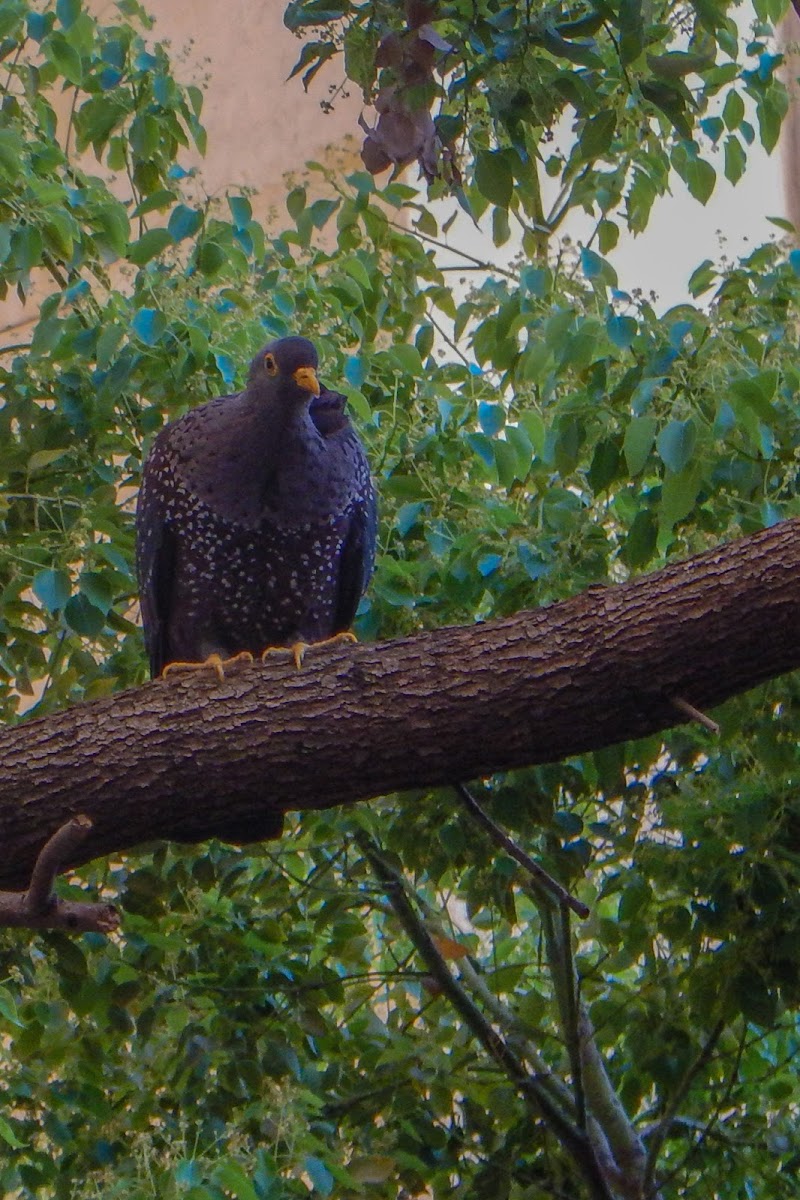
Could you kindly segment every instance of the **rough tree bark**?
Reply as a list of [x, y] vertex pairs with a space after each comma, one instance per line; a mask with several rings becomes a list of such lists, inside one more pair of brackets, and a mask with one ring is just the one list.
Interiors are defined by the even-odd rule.
[[800, 519], [795, 519], [619, 586], [595, 587], [565, 602], [481, 625], [447, 628], [381, 644], [349, 647], [309, 656], [301, 672], [286, 664], [243, 667], [220, 684], [210, 674], [156, 682], [8, 729], [0, 734], [0, 887], [25, 887], [38, 850], [54, 830], [78, 813], [87, 813], [94, 825], [72, 865], [156, 838], [199, 841], [215, 836], [237, 841], [279, 836], [283, 811], [326, 808], [396, 790], [471, 779], [497, 770], [550, 761], [656, 732], [686, 720], [673, 701], [680, 698], [706, 711], [734, 694], [800, 666]]

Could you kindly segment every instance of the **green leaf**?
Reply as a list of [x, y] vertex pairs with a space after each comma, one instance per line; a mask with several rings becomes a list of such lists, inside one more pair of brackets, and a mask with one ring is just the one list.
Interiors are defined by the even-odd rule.
[[501, 207], [495, 206], [492, 213], [492, 239], [495, 245], [500, 246], [505, 245], [509, 240], [511, 236], [511, 229], [507, 210]]
[[360, 1184], [383, 1184], [397, 1171], [398, 1164], [393, 1157], [372, 1155], [353, 1159], [348, 1166], [348, 1173]]
[[669, 471], [677, 473], [683, 470], [691, 460], [697, 440], [697, 431], [694, 421], [690, 418], [684, 421], [672, 420], [659, 434], [656, 443], [659, 455]]
[[15, 266], [23, 272], [27, 272], [41, 263], [44, 248], [42, 235], [39, 229], [31, 225], [25, 225], [14, 232], [12, 236], [12, 258]]
[[389, 357], [403, 372], [418, 378], [422, 375], [423, 367], [422, 361], [419, 351], [415, 346], [405, 343], [395, 343], [388, 352]]
[[305, 187], [296, 187], [289, 192], [286, 201], [286, 206], [290, 216], [296, 221], [306, 206], [307, 195]]
[[0, 1014], [5, 1020], [14, 1025], [19, 1027], [23, 1027], [23, 1023], [20, 1018], [17, 1009], [15, 999], [11, 993], [7, 988], [0, 986]]
[[493, 452], [498, 479], [502, 487], [507, 489], [511, 488], [518, 477], [518, 459], [514, 447], [504, 439], [497, 438], [492, 441]]
[[598, 242], [600, 253], [605, 256], [616, 247], [619, 237], [619, 227], [616, 223], [606, 219], [602, 219], [598, 225]]
[[493, 436], [501, 431], [505, 427], [506, 415], [505, 409], [502, 404], [483, 401], [478, 404], [478, 418], [481, 429], [489, 436]]
[[646, 565], [651, 559], [656, 549], [658, 529], [653, 513], [648, 510], [641, 510], [636, 515], [630, 527], [621, 551], [620, 556], [630, 569], [638, 569]]
[[717, 277], [717, 273], [712, 260], [706, 259], [696, 268], [690, 277], [688, 284], [688, 289], [693, 297], [697, 297], [712, 287]]
[[160, 339], [166, 327], [166, 318], [161, 311], [148, 308], [141, 308], [136, 313], [131, 324], [131, 329], [142, 342], [149, 346], [155, 345]]
[[682, 51], [671, 51], [661, 55], [647, 55], [647, 62], [651, 70], [662, 79], [670, 80], [679, 79], [689, 74], [701, 74], [713, 64], [713, 57]]
[[618, 920], [623, 921], [629, 921], [638, 915], [647, 908], [652, 898], [652, 889], [645, 879], [635, 879], [626, 886], [622, 894], [618, 908]]
[[125, 331], [121, 325], [113, 324], [107, 326], [103, 330], [98, 339], [95, 353], [98, 367], [103, 370], [109, 365], [120, 343], [125, 335]]
[[620, 45], [620, 58], [623, 65], [628, 65], [638, 58], [644, 46], [644, 25], [641, 0], [620, 0], [619, 15]]
[[594, 493], [599, 493], [606, 490], [618, 475], [620, 462], [620, 455], [618, 447], [612, 439], [604, 439], [597, 444], [587, 476], [588, 481]]
[[771, 404], [777, 388], [780, 376], [776, 369], [768, 369], [751, 376], [741, 378], [733, 381], [730, 385], [730, 392], [735, 399], [743, 402], [755, 411], [760, 419], [768, 424], [775, 420], [775, 412]]
[[50, 211], [43, 226], [44, 239], [46, 247], [49, 251], [54, 252], [62, 259], [68, 260], [72, 259], [74, 248], [74, 237], [79, 228], [67, 212]]
[[376, 75], [376, 32], [359, 24], [353, 23], [347, 27], [344, 37], [344, 54], [346, 76], [360, 86], [366, 100]]
[[520, 415], [520, 423], [524, 428], [530, 440], [536, 455], [541, 456], [544, 450], [546, 435], [545, 423], [539, 413], [527, 411]]
[[180, 204], [172, 211], [166, 229], [173, 241], [178, 242], [188, 237], [192, 237], [202, 226], [204, 217], [201, 210], [194, 209], [186, 205]]
[[97, 636], [102, 630], [105, 624], [106, 614], [91, 603], [84, 594], [76, 594], [69, 599], [64, 608], [64, 617], [68, 625], [79, 635], [91, 638]]
[[477, 154], [475, 166], [475, 184], [483, 196], [492, 203], [507, 208], [513, 195], [514, 182], [508, 152], [504, 150], [488, 151], [484, 149]]
[[56, 14], [59, 21], [66, 28], [70, 28], [75, 22], [81, 11], [81, 0], [57, 0], [56, 7]]
[[113, 604], [113, 589], [108, 579], [104, 574], [94, 571], [83, 571], [80, 576], [78, 583], [79, 591], [99, 610], [106, 615]]
[[648, 459], [654, 444], [657, 423], [654, 417], [641, 416], [632, 418], [626, 429], [623, 445], [623, 451], [630, 475], [635, 476], [642, 470]]
[[211, 276], [217, 274], [224, 265], [227, 258], [225, 251], [218, 243], [207, 239], [199, 247], [197, 253], [197, 264], [201, 272], [205, 275]]
[[4, 1118], [0, 1117], [0, 1137], [4, 1141], [11, 1147], [18, 1150], [23, 1148], [24, 1143], [20, 1141], [14, 1132], [11, 1126]]
[[716, 173], [713, 167], [707, 161], [698, 157], [689, 159], [682, 174], [692, 196], [703, 204], [707, 203], [713, 192], [716, 182]]
[[47, 57], [54, 65], [60, 74], [71, 84], [79, 86], [83, 83], [83, 69], [80, 55], [61, 32], [53, 32], [42, 45]]
[[108, 204], [97, 211], [96, 216], [97, 223], [105, 234], [108, 242], [113, 251], [120, 257], [125, 257], [130, 236], [130, 223], [124, 207], [120, 204]]
[[36, 597], [49, 612], [53, 613], [63, 609], [71, 595], [71, 584], [69, 574], [64, 570], [55, 570], [49, 569], [38, 572], [34, 577], [32, 583], [32, 589]]
[[731, 131], [736, 130], [740, 125], [745, 113], [745, 107], [744, 102], [740, 94], [737, 91], [731, 90], [727, 94], [722, 113], [722, 119], [727, 129]]
[[128, 260], [135, 265], [143, 266], [159, 254], [168, 246], [173, 244], [171, 236], [166, 229], [154, 229], [146, 232], [135, 242], [130, 245], [127, 255]]
[[314, 1191], [325, 1197], [329, 1196], [333, 1189], [334, 1177], [322, 1160], [315, 1156], [307, 1155], [304, 1161], [305, 1170], [311, 1181]]
[[590, 161], [603, 157], [610, 148], [616, 128], [616, 112], [612, 109], [607, 109], [598, 113], [587, 121], [579, 138], [580, 154], [582, 159]]
[[238, 1200], [259, 1200], [259, 1196], [252, 1182], [248, 1179], [243, 1170], [238, 1164], [232, 1161], [227, 1161], [215, 1166], [213, 1173], [213, 1181]]
[[18, 178], [20, 166], [20, 159], [23, 153], [23, 141], [14, 129], [0, 129], [0, 172], [12, 178]]
[[228, 202], [232, 217], [234, 226], [239, 231], [247, 229], [252, 219], [252, 207], [250, 202], [245, 196], [228, 196]]
[[35, 451], [28, 460], [27, 465], [27, 470], [28, 474], [33, 474], [51, 465], [70, 453], [70, 449], [66, 447]]
[[621, 349], [629, 349], [638, 330], [637, 321], [633, 317], [618, 315], [611, 315], [606, 322], [606, 328], [610, 339], [614, 345]]
[[785, 110], [777, 104], [776, 100], [770, 95], [766, 95], [757, 106], [756, 114], [758, 119], [760, 140], [769, 154], [776, 146], [779, 138], [782, 121]]
[[643, 80], [640, 85], [642, 96], [660, 110], [683, 138], [690, 139], [692, 135], [692, 127], [686, 112], [686, 99], [679, 86], [656, 80]]
[[736, 184], [745, 172], [747, 156], [742, 144], [736, 136], [729, 136], [725, 139], [724, 148], [725, 160], [724, 172], [726, 177], [731, 183]]
[[372, 291], [374, 284], [374, 279], [370, 277], [369, 273], [363, 263], [359, 259], [351, 258], [344, 263], [344, 269], [359, 285], [365, 291]]
[[703, 481], [703, 464], [694, 464], [684, 470], [676, 473], [668, 473], [664, 480], [659, 508], [659, 524], [661, 529], [669, 531], [678, 522], [688, 517], [693, 509]]
[[313, 202], [308, 208], [314, 228], [320, 229], [324, 226], [339, 206], [340, 200], [325, 200], [321, 199]]
[[362, 423], [367, 424], [371, 422], [373, 418], [372, 409], [366, 396], [359, 389], [353, 388], [348, 388], [346, 392], [347, 400], [348, 405], [351, 407]]
[[528, 476], [534, 456], [534, 447], [525, 427], [521, 424], [517, 426], [505, 426], [505, 437], [508, 443], [513, 447], [516, 457], [516, 477], [523, 482]]

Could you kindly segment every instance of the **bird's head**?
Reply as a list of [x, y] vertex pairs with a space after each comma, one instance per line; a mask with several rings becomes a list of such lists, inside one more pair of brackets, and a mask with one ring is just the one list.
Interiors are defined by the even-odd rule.
[[315, 347], [308, 339], [298, 336], [290, 336], [270, 342], [252, 359], [248, 379], [248, 389], [260, 391], [277, 396], [287, 402], [310, 402], [311, 398], [319, 396], [320, 386], [317, 376], [318, 357]]

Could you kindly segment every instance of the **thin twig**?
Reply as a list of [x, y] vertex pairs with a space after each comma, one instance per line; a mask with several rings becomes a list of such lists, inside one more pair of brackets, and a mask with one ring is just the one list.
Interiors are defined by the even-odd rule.
[[565, 1009], [564, 1018], [564, 1031], [570, 1060], [578, 1123], [581, 1128], [586, 1128], [586, 1102], [583, 1081], [582, 1054], [578, 1015], [579, 995], [579, 983], [572, 952], [571, 930], [568, 905], [562, 903], [559, 910], [560, 922], [558, 941], [560, 956], [563, 964]]
[[693, 720], [697, 722], [714, 734], [719, 734], [720, 730], [720, 725], [682, 697], [672, 697], [671, 702], [674, 707]]
[[449, 337], [429, 309], [427, 313], [428, 319], [440, 335], [447, 343], [453, 352], [463, 361], [466, 366], [470, 367], [471, 364], [469, 359], [453, 339]]
[[[660, 1180], [659, 1187], [664, 1188], [686, 1167], [689, 1161], [702, 1146], [709, 1136], [717, 1123], [721, 1113], [728, 1105], [738, 1074], [747, 1039], [747, 1028], [745, 1024], [736, 1055], [723, 1095], [717, 1104], [709, 1120], [699, 1135], [697, 1140], [688, 1150], [682, 1159], [667, 1175]], [[645, 1194], [650, 1198], [655, 1198], [658, 1193], [654, 1190]]]
[[10, 64], [8, 73], [5, 84], [2, 90], [3, 94], [7, 94], [10, 86], [14, 71], [18, 63], [27, 39], [23, 39], [18, 46], [16, 53]]
[[[426, 242], [448, 251], [461, 257], [465, 260], [488, 272], [494, 272], [517, 282], [519, 277], [518, 272], [513, 272], [493, 263], [487, 262], [476, 257], [463, 250], [415, 229], [414, 236]], [[408, 229], [397, 222], [388, 219], [387, 224], [404, 233], [408, 234]]]
[[567, 905], [578, 916], [585, 920], [590, 914], [590, 908], [572, 895], [509, 837], [484, 810], [477, 800], [463, 783], [459, 783], [454, 786], [456, 792], [469, 812], [499, 846], [532, 875], [534, 879], [561, 903]]
[[649, 1194], [653, 1189], [658, 1158], [662, 1147], [674, 1119], [694, 1080], [709, 1062], [725, 1026], [725, 1021], [720, 1018], [693, 1062], [689, 1065], [667, 1105], [661, 1119], [648, 1140], [648, 1154], [645, 1178], [645, 1194]]
[[28, 492], [18, 493], [6, 492], [0, 491], [0, 499], [11, 501], [28, 501], [40, 504], [54, 504], [81, 509], [85, 508], [85, 504], [78, 501], [69, 499], [64, 497], [50, 497], [38, 494]]
[[78, 98], [81, 90], [76, 86], [74, 90], [72, 101], [69, 114], [65, 138], [64, 153], [67, 158], [69, 157], [70, 147], [70, 143], [73, 127], [75, 111]]

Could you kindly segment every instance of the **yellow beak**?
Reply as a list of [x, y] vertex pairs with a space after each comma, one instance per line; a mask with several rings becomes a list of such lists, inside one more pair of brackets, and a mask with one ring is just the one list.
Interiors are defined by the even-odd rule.
[[293, 378], [298, 386], [310, 392], [315, 396], [320, 396], [320, 388], [315, 369], [311, 367], [304, 366], [297, 369], [293, 374]]

